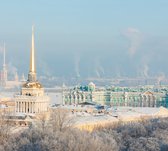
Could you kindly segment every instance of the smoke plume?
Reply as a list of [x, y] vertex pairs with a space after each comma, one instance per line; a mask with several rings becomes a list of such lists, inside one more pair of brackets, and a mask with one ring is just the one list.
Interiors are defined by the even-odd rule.
[[75, 58], [75, 69], [76, 77], [80, 77], [79, 65], [80, 63], [80, 57], [76, 55]]
[[130, 44], [130, 45], [128, 49], [128, 54], [129, 52], [130, 57], [133, 57], [137, 51], [141, 42], [142, 38], [142, 34], [141, 33], [138, 29], [134, 28], [127, 28], [127, 30], [122, 34], [129, 40]]
[[15, 76], [16, 72], [17, 74], [17, 69], [10, 61], [7, 65], [8, 72], [10, 75]]
[[99, 58], [96, 58], [94, 62], [95, 68], [95, 72], [97, 77], [100, 78], [100, 77], [105, 75], [104, 69], [103, 66], [102, 66]]

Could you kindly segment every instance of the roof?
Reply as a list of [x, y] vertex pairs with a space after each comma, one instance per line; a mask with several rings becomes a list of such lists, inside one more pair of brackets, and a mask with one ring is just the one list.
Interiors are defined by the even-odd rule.
[[79, 105], [96, 105], [96, 103], [94, 102], [90, 102], [87, 101], [79, 103]]
[[155, 115], [164, 116], [168, 116], [168, 109], [164, 107], [161, 106], [159, 109], [159, 111], [155, 113]]
[[38, 82], [29, 82], [29, 81], [25, 83], [22, 85], [22, 87], [27, 88], [43, 88], [42, 84], [41, 84]]
[[147, 91], [142, 94], [144, 95], [153, 95], [153, 93], [149, 91]]

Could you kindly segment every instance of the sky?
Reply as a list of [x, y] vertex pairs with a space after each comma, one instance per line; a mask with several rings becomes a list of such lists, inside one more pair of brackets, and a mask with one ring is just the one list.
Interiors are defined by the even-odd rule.
[[[132, 0], [61, 0], [17, 0], [13, 1], [9, 0], [0, 0], [0, 45], [2, 45], [5, 40], [6, 46], [6, 60], [9, 72], [12, 74], [16, 71], [21, 75], [23, 73], [27, 76], [29, 65], [29, 59], [31, 44], [31, 26], [35, 25], [35, 37], [36, 61], [37, 71], [38, 75], [64, 77], [119, 77], [143, 77], [164, 76], [168, 76], [168, 58], [167, 60], [168, 52], [168, 1], [164, 0], [142, 0], [138, 1]], [[0, 60], [2, 63], [2, 51], [1, 49]]]

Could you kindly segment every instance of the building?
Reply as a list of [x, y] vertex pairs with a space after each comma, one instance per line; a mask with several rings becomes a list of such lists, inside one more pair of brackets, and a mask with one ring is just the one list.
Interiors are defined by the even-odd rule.
[[63, 93], [63, 103], [66, 104], [78, 104], [84, 102], [96, 102], [97, 104], [115, 106], [122, 106], [141, 107], [159, 107], [161, 106], [168, 107], [168, 98], [167, 91], [164, 92], [160, 91], [151, 91], [151, 89], [145, 89], [141, 90], [125, 88], [100, 89], [96, 89], [94, 84], [92, 83], [91, 82], [88, 86], [84, 86], [76, 87], [73, 89], [68, 90], [70, 91], [64, 92]]
[[5, 44], [4, 42], [3, 49], [3, 63], [2, 68], [0, 72], [0, 89], [14, 89], [20, 87], [21, 81], [19, 81], [19, 78], [17, 72], [15, 72], [15, 74], [13, 78], [11, 80], [10, 75], [10, 70], [7, 69], [6, 60], [6, 49]]
[[44, 93], [44, 89], [41, 83], [38, 82], [36, 78], [36, 73], [35, 60], [35, 56], [34, 39], [34, 27], [32, 27], [32, 44], [30, 58], [30, 66], [28, 75], [28, 79], [22, 86], [20, 94], [16, 95], [15, 94], [14, 100], [15, 98], [15, 111], [16, 113], [33, 114], [37, 113], [46, 112], [48, 111], [49, 103], [49, 97]]
[[4, 87], [6, 86], [7, 82], [7, 72], [5, 58], [5, 44], [4, 42], [3, 51], [3, 67], [0, 73], [0, 85]]

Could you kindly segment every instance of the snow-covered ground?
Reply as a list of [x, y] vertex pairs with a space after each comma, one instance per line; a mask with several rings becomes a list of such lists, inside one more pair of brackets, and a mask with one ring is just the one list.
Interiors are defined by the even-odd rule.
[[[115, 107], [115, 110], [113, 107], [108, 109], [108, 115], [107, 112], [101, 113], [97, 113], [95, 114], [94, 112], [90, 113], [85, 112], [86, 107], [74, 106], [70, 105], [72, 106], [62, 106], [60, 107], [70, 111], [74, 110], [72, 111], [74, 112], [70, 112], [70, 117], [74, 119], [73, 120], [74, 126], [79, 128], [91, 131], [97, 126], [104, 126], [107, 124], [111, 124], [121, 122], [134, 122], [139, 121], [144, 119], [148, 119], [162, 117], [168, 117], [168, 109], [167, 109], [163, 107], [155, 108], [143, 107], [145, 108], [135, 107]], [[80, 109], [84, 108], [83, 109], [83, 110]]]
[[61, 104], [62, 102], [62, 93], [58, 93], [48, 92], [47, 94], [50, 98], [51, 105], [52, 104]]
[[[140, 107], [112, 107], [107, 109], [106, 112], [102, 113], [95, 112], [97, 109], [93, 106], [85, 106], [75, 105], [77, 106], [71, 105], [67, 105], [65, 106], [61, 106], [61, 108], [67, 109], [70, 111], [70, 115], [75, 118], [75, 125], [97, 124], [101, 124], [123, 121], [127, 122], [132, 121], [136, 121], [140, 119], [148, 117], [149, 118], [164, 117], [168, 117], [168, 109], [167, 109], [163, 107], [158, 108]], [[45, 93], [50, 97], [51, 103], [52, 104], [61, 104], [62, 102], [62, 93], [47, 92], [49, 93]], [[13, 98], [14, 93], [10, 92], [1, 92], [0, 94], [0, 98]], [[87, 109], [87, 113], [86, 111]]]

